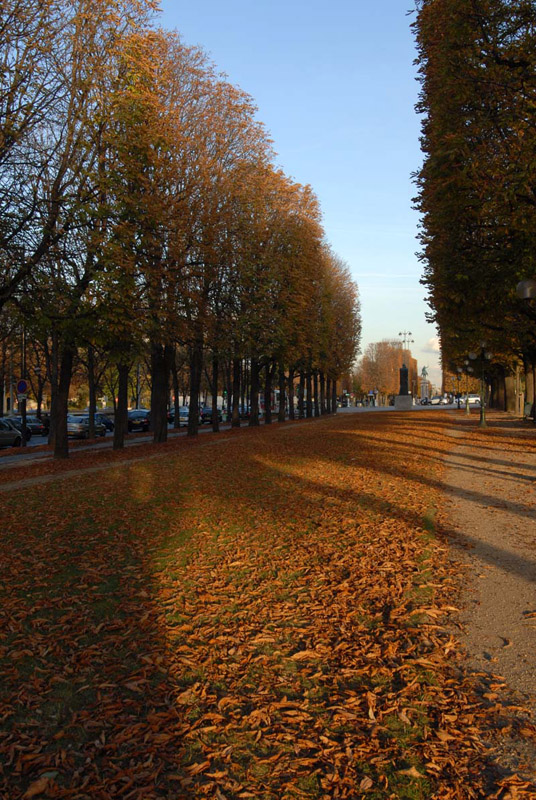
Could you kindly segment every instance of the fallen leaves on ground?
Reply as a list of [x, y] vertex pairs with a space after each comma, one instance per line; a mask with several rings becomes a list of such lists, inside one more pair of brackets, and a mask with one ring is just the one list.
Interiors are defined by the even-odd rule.
[[[28, 489], [4, 500], [0, 664], [3, 676], [0, 686], [0, 797], [6, 800], [40, 797], [142, 800], [189, 798], [288, 800], [295, 798], [534, 798], [534, 788], [513, 776], [498, 776], [481, 740], [489, 713], [461, 659], [451, 623], [457, 612], [453, 594], [457, 579], [435, 520], [440, 501], [441, 455], [449, 449], [446, 415], [394, 414], [347, 415], [308, 423], [240, 432], [217, 445], [217, 436], [191, 446], [171, 444], [158, 459], [106, 466], [102, 471]], [[111, 458], [93, 454], [93, 463], [107, 465]]]

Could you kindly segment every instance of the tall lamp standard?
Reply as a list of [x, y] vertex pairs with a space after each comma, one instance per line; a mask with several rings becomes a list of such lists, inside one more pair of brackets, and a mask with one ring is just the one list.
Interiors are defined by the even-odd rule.
[[474, 361], [478, 359], [480, 360], [481, 371], [480, 380], [480, 393], [481, 397], [480, 410], [480, 416], [479, 427], [487, 427], [485, 414], [486, 396], [485, 371], [485, 363], [492, 358], [492, 354], [486, 350], [486, 342], [480, 342], [480, 352], [478, 353], [472, 352], [468, 354], [470, 359]]
[[401, 341], [402, 349], [407, 350], [409, 345], [414, 343], [414, 341], [411, 337], [412, 333], [405, 330], [403, 332], [399, 332], [398, 336], [401, 337]]

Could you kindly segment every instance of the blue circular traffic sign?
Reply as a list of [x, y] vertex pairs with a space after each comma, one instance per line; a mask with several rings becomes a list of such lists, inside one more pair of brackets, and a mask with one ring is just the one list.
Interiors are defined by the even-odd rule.
[[17, 393], [20, 394], [24, 394], [27, 392], [28, 388], [28, 384], [26, 380], [24, 379], [20, 379], [17, 383]]

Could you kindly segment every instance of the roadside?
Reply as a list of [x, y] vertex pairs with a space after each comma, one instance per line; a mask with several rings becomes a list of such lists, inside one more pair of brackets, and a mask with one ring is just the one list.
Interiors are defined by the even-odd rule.
[[[521, 776], [534, 780], [536, 776], [536, 578], [536, 437], [532, 426], [506, 414], [491, 412], [488, 416], [489, 428], [479, 429], [476, 416], [452, 415], [454, 424], [450, 431], [454, 447], [446, 455], [445, 487], [447, 498], [447, 525], [452, 554], [461, 569], [462, 595], [461, 642], [467, 653], [467, 666], [478, 675], [487, 691], [483, 694], [496, 709], [496, 728], [491, 734], [491, 744], [501, 761]], [[506, 726], [501, 717], [504, 704], [516, 708], [515, 721]]]

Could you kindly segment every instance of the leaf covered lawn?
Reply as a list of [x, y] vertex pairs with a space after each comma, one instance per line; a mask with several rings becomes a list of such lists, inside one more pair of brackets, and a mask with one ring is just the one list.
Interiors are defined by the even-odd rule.
[[0, 797], [4, 800], [39, 798], [152, 800], [186, 798], [290, 800], [294, 798], [389, 799], [534, 797], [519, 778], [494, 778], [481, 738], [487, 715], [470, 676], [465, 674], [453, 633], [456, 578], [435, 520], [440, 506], [441, 455], [448, 447], [445, 415], [353, 414], [312, 422], [200, 437], [199, 443], [172, 442], [158, 459], [106, 466], [104, 470], [2, 495], [0, 690]]

